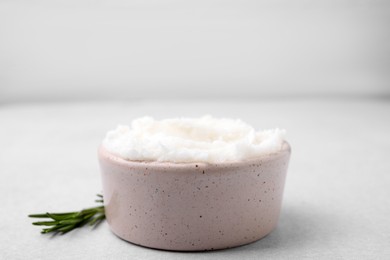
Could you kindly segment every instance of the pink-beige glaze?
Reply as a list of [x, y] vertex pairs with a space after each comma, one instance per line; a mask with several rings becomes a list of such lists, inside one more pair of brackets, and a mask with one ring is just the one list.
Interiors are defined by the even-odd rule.
[[285, 142], [283, 148], [279, 153], [262, 156], [257, 159], [239, 162], [214, 164], [200, 163], [185, 163], [143, 162], [127, 161], [107, 152], [104, 148], [100, 147], [98, 152], [101, 169], [106, 215], [108, 223], [112, 231], [121, 238], [135, 244], [158, 249], [185, 251], [213, 250], [233, 247], [253, 242], [269, 234], [276, 227], [281, 207], [285, 180], [290, 154], [290, 146]]

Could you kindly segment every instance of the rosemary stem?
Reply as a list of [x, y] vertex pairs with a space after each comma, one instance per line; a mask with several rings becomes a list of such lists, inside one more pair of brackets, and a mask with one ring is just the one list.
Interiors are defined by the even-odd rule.
[[[31, 214], [27, 217], [36, 218], [45, 218], [49, 220], [43, 221], [33, 222], [32, 225], [45, 226], [50, 226], [50, 228], [43, 228], [40, 232], [44, 234], [53, 232], [58, 233], [64, 234], [77, 228], [84, 226], [85, 224], [89, 224], [91, 226], [95, 226], [105, 219], [105, 215], [104, 206], [102, 205], [100, 206], [84, 209], [80, 211], [60, 213], [51, 213]], [[103, 203], [103, 196], [99, 194], [96, 195], [100, 198], [95, 202]]]

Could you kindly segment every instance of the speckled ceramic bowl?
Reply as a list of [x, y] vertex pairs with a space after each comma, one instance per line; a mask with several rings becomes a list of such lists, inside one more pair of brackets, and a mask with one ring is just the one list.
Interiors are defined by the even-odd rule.
[[158, 249], [185, 251], [194, 251], [220, 249], [238, 246], [255, 241], [269, 234], [276, 226], [280, 211], [287, 168], [290, 155], [290, 146], [285, 142], [281, 152], [260, 157], [254, 160], [230, 163], [213, 164], [201, 163], [181, 163], [143, 162], [127, 161], [107, 152], [104, 148], [100, 147], [98, 152], [102, 175], [102, 179], [107, 221], [113, 233], [123, 239], [135, 244]]

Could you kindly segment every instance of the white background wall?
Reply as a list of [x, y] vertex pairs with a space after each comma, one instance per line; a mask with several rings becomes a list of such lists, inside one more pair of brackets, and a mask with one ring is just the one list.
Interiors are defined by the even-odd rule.
[[299, 95], [390, 95], [390, 1], [302, 0], [289, 1], [241, 0], [199, 0], [195, 1], [161, 0], [145, 0], [129, 1], [111, 0], [89, 1], [85, 0], [55, 1], [0, 0], [0, 102], [79, 100], [157, 98], [210, 98], [220, 97], [235, 98]]

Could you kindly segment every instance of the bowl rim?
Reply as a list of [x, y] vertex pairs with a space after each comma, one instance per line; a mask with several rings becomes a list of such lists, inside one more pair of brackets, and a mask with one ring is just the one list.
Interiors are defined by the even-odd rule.
[[143, 168], [147, 167], [151, 169], [156, 168], [154, 169], [165, 167], [163, 168], [184, 169], [193, 169], [200, 168], [198, 169], [212, 168], [237, 167], [250, 165], [254, 164], [258, 164], [263, 162], [275, 160], [286, 155], [287, 154], [291, 154], [291, 148], [290, 144], [285, 140], [282, 145], [282, 149], [277, 152], [265, 154], [257, 157], [239, 161], [230, 161], [218, 163], [196, 162], [176, 162], [154, 161], [135, 161], [127, 160], [106, 150], [101, 143], [98, 149], [98, 156], [99, 160], [104, 160], [109, 161], [112, 163], [133, 168]]

